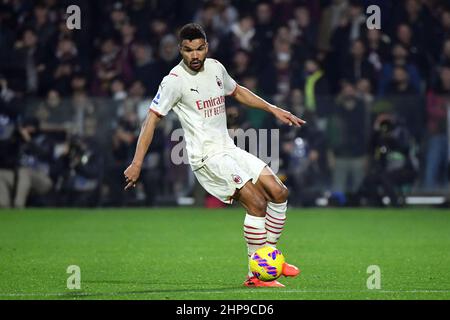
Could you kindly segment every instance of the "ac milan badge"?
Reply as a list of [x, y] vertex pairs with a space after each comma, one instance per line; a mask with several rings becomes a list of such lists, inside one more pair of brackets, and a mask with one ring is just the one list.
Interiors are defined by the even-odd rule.
[[238, 175], [232, 175], [233, 181], [238, 184], [241, 184], [242, 182], [242, 180], [240, 176]]
[[218, 86], [222, 89], [223, 89], [223, 85], [221, 80], [216, 76], [216, 81]]

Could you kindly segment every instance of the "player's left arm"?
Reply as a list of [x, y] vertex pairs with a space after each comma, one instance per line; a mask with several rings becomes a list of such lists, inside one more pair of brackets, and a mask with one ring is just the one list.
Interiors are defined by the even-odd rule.
[[307, 123], [290, 112], [269, 103], [243, 86], [236, 84], [236, 88], [233, 93], [233, 97], [242, 104], [246, 105], [250, 107], [257, 108], [273, 114], [273, 115], [283, 123], [291, 126], [294, 125], [299, 127]]

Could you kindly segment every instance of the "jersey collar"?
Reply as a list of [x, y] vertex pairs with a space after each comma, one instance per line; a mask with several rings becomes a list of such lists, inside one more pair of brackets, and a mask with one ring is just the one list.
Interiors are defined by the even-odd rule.
[[[200, 72], [196, 72], [192, 70], [185, 64], [183, 60], [181, 60], [180, 64], [183, 68], [183, 69], [189, 73], [189, 74], [194, 75], [198, 74]], [[205, 68], [205, 66], [202, 67]]]

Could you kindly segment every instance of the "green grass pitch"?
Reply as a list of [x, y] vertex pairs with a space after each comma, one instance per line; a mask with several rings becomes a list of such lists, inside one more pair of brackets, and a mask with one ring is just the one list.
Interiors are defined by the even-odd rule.
[[[170, 299], [185, 300], [229, 299], [234, 300], [265, 299], [450, 299], [450, 211], [428, 209], [289, 209], [286, 227], [278, 246], [288, 260], [302, 269], [301, 275], [295, 279], [280, 278], [286, 288], [246, 288], [241, 285], [247, 272], [246, 249], [242, 231], [244, 215], [243, 210], [238, 208], [215, 210], [188, 208], [166, 209], [49, 209], [18, 211], [0, 211], [0, 299]], [[66, 286], [68, 276], [67, 267], [75, 264], [81, 268], [81, 290], [69, 290]], [[367, 289], [367, 279], [372, 275], [366, 271], [371, 264], [379, 266], [381, 273], [381, 289]]]

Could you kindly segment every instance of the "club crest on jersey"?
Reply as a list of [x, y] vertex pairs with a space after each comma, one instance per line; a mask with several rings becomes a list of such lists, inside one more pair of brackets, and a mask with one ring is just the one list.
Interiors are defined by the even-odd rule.
[[221, 80], [216, 76], [216, 80], [217, 84], [219, 87], [219, 88], [223, 89], [223, 84]]
[[233, 173], [232, 177], [234, 182], [238, 184], [241, 184], [242, 182], [242, 178], [238, 175], [234, 175]]

